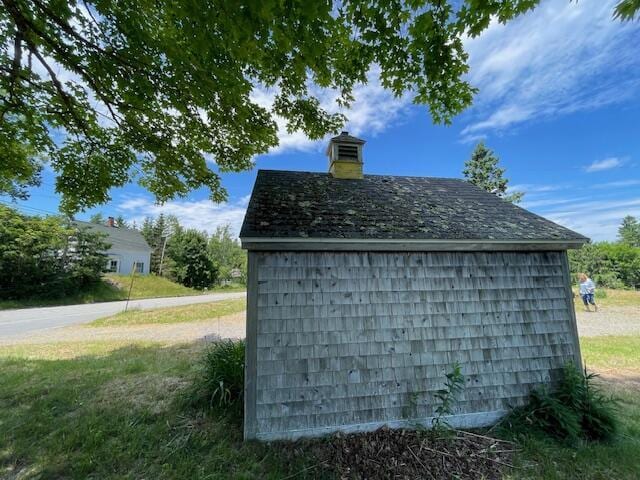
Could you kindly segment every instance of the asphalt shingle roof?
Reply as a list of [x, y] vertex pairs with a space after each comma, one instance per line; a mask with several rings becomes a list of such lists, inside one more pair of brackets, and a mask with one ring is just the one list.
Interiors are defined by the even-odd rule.
[[325, 173], [259, 170], [240, 235], [244, 238], [312, 238], [484, 240], [542, 241], [546, 240], [587, 241], [586, 237], [503, 200], [463, 180], [447, 178], [366, 175], [360, 180], [337, 179]]
[[75, 224], [81, 227], [87, 227], [93, 230], [107, 235], [105, 241], [111, 245], [110, 250], [141, 250], [145, 251], [152, 250], [140, 232], [136, 230], [125, 228], [109, 227], [105, 225], [79, 221], [74, 221]]

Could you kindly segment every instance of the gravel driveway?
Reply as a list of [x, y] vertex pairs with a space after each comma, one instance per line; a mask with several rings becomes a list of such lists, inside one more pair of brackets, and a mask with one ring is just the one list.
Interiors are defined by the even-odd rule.
[[577, 311], [578, 329], [581, 337], [590, 337], [608, 335], [640, 335], [640, 306], [626, 306], [624, 307], [606, 307], [602, 308], [597, 312], [586, 312], [581, 309]]

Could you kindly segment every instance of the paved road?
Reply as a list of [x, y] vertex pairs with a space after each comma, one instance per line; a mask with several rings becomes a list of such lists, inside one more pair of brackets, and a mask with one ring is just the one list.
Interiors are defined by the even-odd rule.
[[[5, 310], [0, 311], [0, 343], [26, 334], [33, 333], [48, 329], [89, 322], [99, 318], [110, 316], [124, 310], [125, 301], [99, 303], [52, 307]], [[210, 302], [244, 297], [246, 292], [235, 292], [233, 293], [220, 293], [204, 295], [136, 300], [130, 300], [128, 309], [148, 309]]]

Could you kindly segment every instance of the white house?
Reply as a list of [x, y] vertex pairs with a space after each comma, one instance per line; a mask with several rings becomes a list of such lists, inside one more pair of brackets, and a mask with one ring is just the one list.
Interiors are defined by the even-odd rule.
[[109, 217], [106, 225], [92, 223], [79, 221], [74, 222], [79, 226], [84, 227], [88, 227], [94, 231], [106, 234], [105, 241], [112, 246], [105, 252], [108, 258], [105, 270], [111, 272], [123, 274], [129, 274], [134, 270], [140, 274], [148, 274], [150, 270], [151, 253], [152, 249], [139, 231], [127, 228], [122, 228], [115, 226], [113, 217]]

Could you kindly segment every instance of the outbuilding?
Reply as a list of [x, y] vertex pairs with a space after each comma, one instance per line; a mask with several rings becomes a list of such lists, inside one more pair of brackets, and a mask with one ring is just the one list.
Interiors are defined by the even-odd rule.
[[497, 197], [461, 179], [363, 175], [363, 141], [344, 132], [329, 142], [329, 173], [259, 170], [240, 235], [248, 260], [245, 410], [245, 438], [266, 440], [299, 438], [338, 431], [367, 431], [386, 425], [394, 427], [431, 424], [437, 404], [434, 395], [455, 363], [460, 363], [466, 386], [448, 423], [462, 428], [491, 425], [513, 407], [523, 404], [534, 387], [555, 382], [567, 361], [581, 362], [566, 250], [587, 243], [587, 238]]

